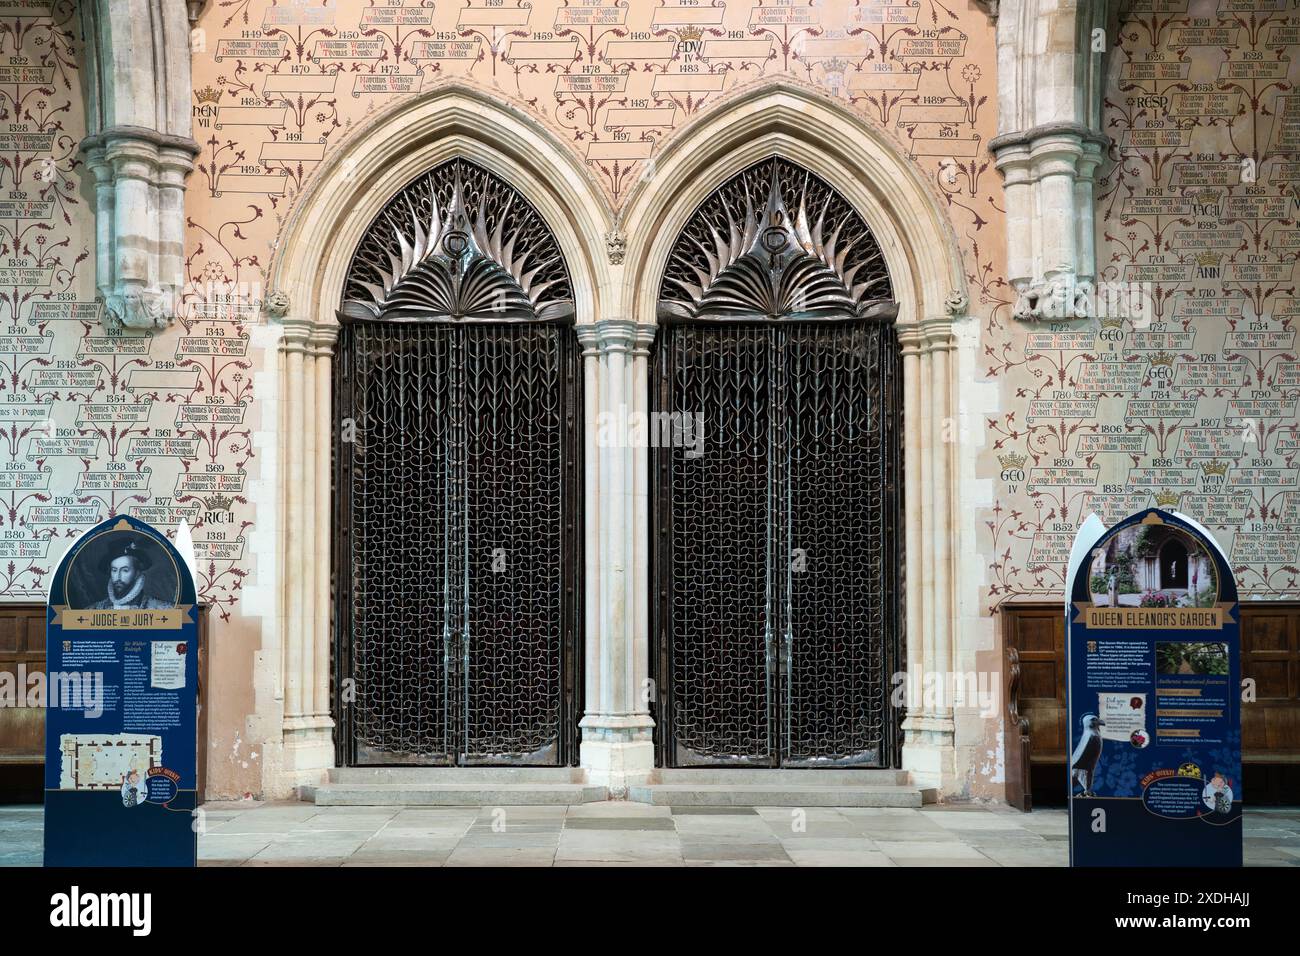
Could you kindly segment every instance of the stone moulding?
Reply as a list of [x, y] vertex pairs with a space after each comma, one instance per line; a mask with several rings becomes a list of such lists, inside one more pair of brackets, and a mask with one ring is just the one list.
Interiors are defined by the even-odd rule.
[[998, 169], [1003, 173], [1008, 212], [1008, 279], [1018, 295], [1012, 314], [1022, 320], [1087, 318], [1093, 315], [1093, 293], [1096, 274], [1093, 200], [1097, 171], [1111, 144], [1110, 138], [1077, 123], [1050, 123], [1029, 130], [999, 135], [988, 144]]
[[[904, 382], [904, 480], [909, 503], [904, 527], [908, 670], [948, 672], [953, 665], [957, 612], [953, 545], [961, 502], [954, 479], [960, 443], [944, 439], [955, 412], [955, 323], [963, 321], [969, 299], [956, 237], [940, 200], [892, 137], [849, 109], [796, 82], [765, 82], [731, 97], [665, 141], [651, 172], [635, 186], [617, 215], [572, 150], [533, 118], [458, 80], [395, 104], [372, 119], [324, 163], [289, 215], [268, 280], [286, 306], [279, 318], [281, 411], [276, 442], [284, 518], [274, 534], [281, 544], [276, 570], [281, 608], [266, 618], [263, 641], [295, 703], [284, 710], [265, 791], [278, 796], [322, 780], [335, 759], [329, 706], [331, 518], [310, 487], [311, 476], [328, 487], [331, 429], [330, 367], [348, 270], [365, 231], [388, 202], [417, 176], [452, 158], [466, 158], [509, 183], [531, 202], [553, 235], [570, 273], [574, 320], [583, 351], [584, 401], [585, 702], [580, 759], [589, 781], [620, 795], [653, 773], [653, 727], [645, 694], [648, 678], [649, 540], [646, 448], [599, 448], [597, 423], [602, 412], [645, 412], [660, 286], [674, 243], [699, 204], [737, 172], [777, 155], [813, 172], [844, 198], [876, 237], [896, 302]], [[954, 720], [950, 706], [908, 715], [902, 761], [917, 783], [955, 791]], [[278, 700], [258, 702], [268, 712], [282, 706]]]
[[1108, 26], [1114, 4], [1099, 0], [1002, 0], [990, 11], [996, 20], [999, 134], [987, 146], [1004, 178], [1007, 228], [1007, 279], [1016, 294], [1013, 316], [1024, 321], [1082, 319], [1094, 315], [1096, 277], [1094, 198], [1098, 170], [1112, 145], [1109, 137], [1100, 132]]
[[88, 132], [80, 147], [95, 181], [96, 286], [107, 323], [123, 327], [149, 329], [165, 326], [175, 315], [185, 284], [185, 182], [201, 149], [191, 135], [190, 18], [203, 8], [197, 0], [187, 5], [168, 0], [87, 0], [77, 5], [84, 40], [82, 77]]

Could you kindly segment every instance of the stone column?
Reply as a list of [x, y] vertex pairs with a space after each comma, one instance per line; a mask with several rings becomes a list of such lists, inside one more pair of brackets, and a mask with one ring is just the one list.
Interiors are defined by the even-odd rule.
[[141, 128], [116, 126], [85, 139], [80, 146], [96, 178], [97, 289], [105, 305], [108, 321], [129, 327], [150, 328], [165, 326], [172, 317], [184, 284], [184, 183], [200, 147], [192, 140]]
[[191, 135], [190, 15], [197, 15], [203, 4], [195, 0], [187, 6], [174, 0], [87, 0], [75, 6], [81, 19], [83, 89], [88, 134], [80, 146], [97, 178], [97, 234], [96, 283], [109, 323], [136, 328], [164, 327], [173, 317], [184, 283], [184, 184], [200, 148]]
[[911, 772], [916, 783], [950, 792], [955, 781], [955, 721], [951, 696], [955, 606], [952, 537], [955, 519], [953, 478], [957, 431], [952, 404], [951, 362], [948, 354], [955, 346], [949, 317], [931, 319], [899, 330], [904, 374], [904, 421], [916, 423], [905, 428], [905, 454], [906, 644], [909, 699], [904, 724], [903, 768]]
[[1095, 175], [1108, 139], [1076, 123], [1055, 123], [1025, 131], [1001, 135], [989, 143], [997, 168], [1003, 172], [1008, 204], [1008, 279], [1019, 294], [1014, 313], [1019, 319], [1078, 318], [1092, 315], [1092, 285], [1096, 273], [1092, 210]]
[[637, 414], [645, 415], [648, 385], [647, 358], [655, 329], [624, 320], [603, 320], [577, 328], [583, 352], [586, 393], [586, 560], [585, 708], [579, 757], [590, 782], [606, 786], [614, 796], [625, 796], [628, 786], [646, 780], [653, 770], [653, 722], [649, 715], [648, 632], [649, 573], [648, 548], [647, 449], [643, 441], [629, 442], [629, 437], [649, 434], [644, 428], [630, 432], [626, 424]]
[[333, 564], [331, 452], [335, 425], [332, 401], [332, 361], [337, 328], [317, 329], [310, 342], [314, 348], [316, 457], [314, 463], [315, 551], [310, 600], [316, 610], [313, 649], [314, 657], [312, 714], [322, 726], [332, 727], [330, 690], [331, 686], [330, 664], [333, 621], [331, 591], [331, 573]]
[[185, 180], [193, 168], [193, 156], [187, 149], [165, 144], [159, 148], [158, 174], [156, 184], [158, 219], [157, 245], [158, 265], [158, 287], [167, 301], [178, 302], [185, 287]]
[[[921, 450], [920, 428], [908, 423], [919, 423], [922, 385], [920, 376], [921, 336], [918, 328], [910, 327], [899, 330], [903, 375], [903, 390], [904, 530], [904, 625], [906, 637], [905, 658], [902, 664], [909, 680], [907, 688], [909, 695], [921, 679], [926, 660], [924, 628], [921, 615], [922, 601], [921, 581], [922, 533], [920, 513], [921, 489]], [[905, 766], [910, 757], [908, 744], [917, 721], [921, 716], [921, 703], [908, 697], [907, 715], [903, 725], [905, 740], [903, 758]]]
[[1077, 226], [1077, 244], [1080, 281], [1095, 285], [1096, 279], [1096, 231], [1094, 198], [1096, 175], [1103, 158], [1103, 146], [1098, 140], [1090, 139], [1082, 143], [1081, 151], [1075, 158], [1077, 173], [1074, 182], [1074, 208], [1078, 211]]
[[1022, 320], [1083, 318], [1094, 314], [1093, 292], [1096, 273], [1092, 211], [1093, 186], [1100, 159], [1111, 140], [1099, 130], [1103, 90], [1107, 4], [1064, 0], [1003, 0], [993, 6], [997, 19], [999, 133], [988, 146], [1005, 179], [1007, 207], [1008, 280], [1018, 295], [1013, 315]]
[[300, 320], [284, 319], [280, 344], [283, 400], [286, 411], [280, 452], [286, 479], [282, 505], [283, 629], [283, 789], [321, 782], [334, 761], [329, 692], [329, 660], [331, 633], [329, 586], [330, 567], [329, 465], [333, 426], [330, 384], [332, 350], [337, 330]]
[[1070, 276], [1078, 271], [1077, 225], [1074, 214], [1074, 185], [1078, 170], [1076, 163], [1078, 141], [1070, 136], [1045, 136], [1034, 142], [1030, 156], [1030, 161], [1039, 183], [1038, 213], [1045, 223], [1060, 223], [1060, 228], [1045, 228], [1042, 235], [1040, 272], [1048, 283], [1059, 276]]
[[96, 273], [97, 293], [102, 302], [113, 293], [114, 257], [114, 242], [115, 193], [112, 167], [104, 158], [102, 150], [94, 150], [87, 153], [87, 164], [95, 177]]

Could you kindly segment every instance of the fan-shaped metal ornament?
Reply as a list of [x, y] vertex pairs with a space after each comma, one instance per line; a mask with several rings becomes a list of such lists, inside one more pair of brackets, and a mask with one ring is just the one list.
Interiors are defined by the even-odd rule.
[[898, 313], [883, 255], [867, 224], [837, 192], [818, 176], [778, 157], [753, 165], [725, 182], [694, 212], [672, 250], [660, 289], [659, 314], [660, 321], [892, 319]]
[[403, 189], [373, 221], [352, 260], [338, 317], [343, 321], [419, 321], [430, 322], [525, 321], [571, 321], [574, 313], [570, 280], [558, 244], [534, 207], [513, 188], [489, 172], [461, 158], [438, 165]]

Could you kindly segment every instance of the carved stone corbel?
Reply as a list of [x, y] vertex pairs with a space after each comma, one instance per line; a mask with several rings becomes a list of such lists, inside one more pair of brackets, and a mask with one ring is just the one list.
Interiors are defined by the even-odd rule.
[[1091, 317], [1095, 313], [1094, 302], [1094, 287], [1091, 282], [1080, 280], [1071, 275], [1058, 275], [1049, 281], [1029, 284], [1017, 288], [1017, 299], [1013, 311], [1014, 318], [1024, 321], [1051, 319], [1078, 319]]
[[171, 317], [171, 310], [163, 294], [144, 291], [129, 291], [123, 294], [111, 294], [103, 297], [104, 313], [109, 325], [118, 327], [151, 329], [166, 327]]
[[280, 321], [288, 314], [291, 302], [288, 293], [282, 289], [274, 289], [268, 292], [263, 302], [263, 309], [267, 316], [273, 320]]
[[605, 235], [608, 258], [611, 265], [623, 265], [626, 247], [626, 240], [622, 233], [616, 229]]

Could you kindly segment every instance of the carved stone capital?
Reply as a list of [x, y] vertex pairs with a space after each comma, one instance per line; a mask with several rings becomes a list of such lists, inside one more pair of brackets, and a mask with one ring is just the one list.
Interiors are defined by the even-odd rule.
[[283, 319], [277, 321], [283, 332], [279, 338], [279, 352], [301, 352], [305, 355], [329, 355], [338, 339], [338, 325], [324, 325], [301, 319]]
[[923, 352], [948, 351], [955, 347], [955, 337], [953, 333], [952, 324], [948, 316], [925, 319], [919, 323], [919, 328]]
[[896, 332], [900, 348], [900, 354], [905, 357], [920, 355], [925, 338], [924, 334], [919, 324], [914, 323], [906, 326], [899, 326]]
[[575, 329], [580, 342], [584, 347], [584, 355], [604, 355], [613, 353], [642, 354], [647, 352], [655, 334], [655, 326], [641, 325], [631, 320], [607, 319], [595, 323], [578, 325]]
[[1110, 147], [1111, 138], [1084, 125], [1072, 122], [1055, 122], [1040, 125], [1027, 130], [1021, 130], [1002, 133], [989, 141], [988, 148], [996, 158], [1013, 150], [1021, 149], [1036, 152], [1049, 148], [1053, 150], [1068, 151], [1077, 155], [1087, 151], [1101, 151]]

